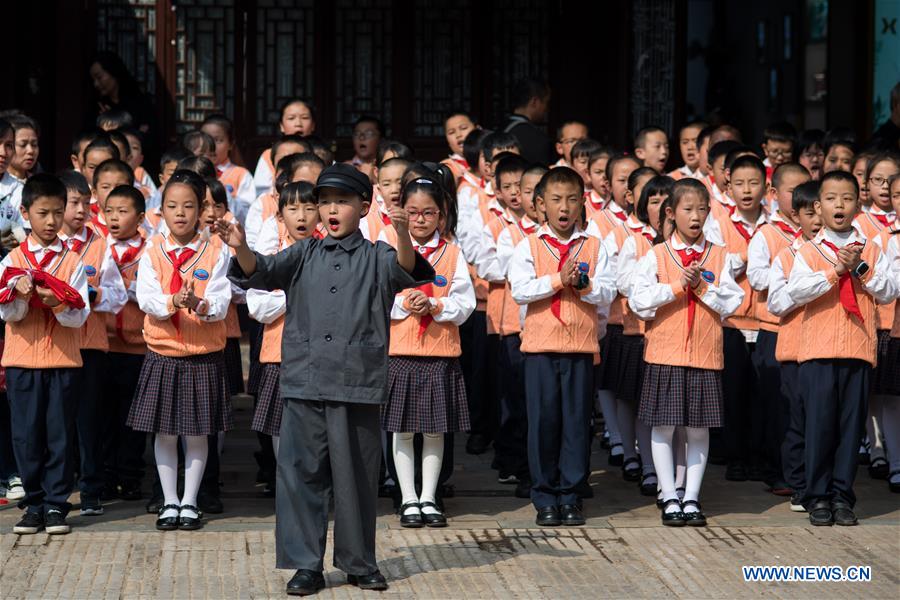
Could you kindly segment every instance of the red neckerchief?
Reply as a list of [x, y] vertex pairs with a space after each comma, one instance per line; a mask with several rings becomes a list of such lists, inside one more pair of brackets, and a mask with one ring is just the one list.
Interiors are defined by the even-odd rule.
[[642, 224], [641, 226], [637, 227], [628, 227], [635, 233], [639, 233], [642, 235], [652, 244], [655, 238], [653, 235], [646, 231], [645, 232]]
[[[864, 318], [857, 303], [853, 286], [851, 275], [848, 271], [839, 276], [839, 295], [842, 306], [849, 315], [854, 315], [859, 319], [860, 323], [864, 323]], [[822, 244], [828, 247], [837, 255], [839, 248], [830, 241], [823, 239]]]
[[[688, 332], [685, 341], [685, 347], [686, 347], [692, 331], [693, 325], [695, 319], [696, 305], [698, 299], [692, 288], [688, 288], [687, 292], [688, 296]], [[702, 253], [698, 253], [690, 247], [682, 249], [674, 249], [681, 260], [683, 267], [688, 267], [692, 264], [700, 260]]]
[[99, 202], [95, 202], [90, 204], [90, 210], [93, 215], [95, 215], [99, 214]]
[[533, 223], [530, 227], [526, 227], [523, 223], [521, 218], [517, 223], [517, 224], [521, 232], [527, 236], [532, 234], [536, 231], [537, 225]]
[[47, 267], [58, 254], [59, 253], [48, 248], [45, 251], [42, 259], [38, 261], [34, 253], [28, 248], [27, 240], [21, 243], [19, 247], [21, 251], [25, 256], [29, 263], [36, 269], [42, 271]]
[[380, 210], [379, 209], [379, 213], [384, 226], [387, 226], [392, 224], [392, 222], [389, 216]]
[[463, 158], [459, 157], [455, 155], [451, 155], [450, 158], [455, 162], [463, 167], [467, 172], [470, 168], [468, 162]]
[[[109, 247], [113, 259], [120, 271], [123, 267], [132, 263], [141, 251], [145, 243], [144, 237], [141, 237], [139, 246], [134, 247], [130, 245], [120, 257], [113, 243]], [[120, 310], [115, 317], [115, 322], [116, 332], [119, 339], [125, 342], [124, 335], [124, 310]]]
[[109, 233], [107, 225], [101, 222], [99, 212], [91, 220], [91, 222], [99, 233], [104, 237], [108, 237]]
[[623, 222], [627, 222], [627, 215], [625, 211], [623, 210], [619, 211], [615, 211], [611, 209], [608, 211], [613, 214], [616, 218]]
[[[183, 283], [180, 271], [180, 268], [196, 254], [195, 250], [185, 247], [177, 257], [175, 250], [165, 252], [173, 264], [173, 272], [169, 284], [169, 294], [173, 295], [177, 293], [181, 290]], [[176, 308], [176, 312], [170, 317], [177, 331], [180, 331], [179, 327], [180, 323], [179, 314], [179, 310]]]
[[884, 228], [888, 228], [892, 223], [889, 218], [887, 214], [881, 213], [875, 213], [870, 211], [868, 214], [876, 219]]
[[750, 241], [752, 237], [752, 233], [748, 231], [745, 225], [742, 221], [736, 221], [729, 219], [732, 223], [740, 235], [744, 238], [746, 242]]
[[[580, 241], [578, 238], [570, 240], [568, 243], [563, 243], [557, 240], [548, 234], [543, 234], [540, 238], [559, 252], [559, 260], [557, 272], [560, 272], [562, 267], [566, 261], [573, 247]], [[564, 326], [565, 324], [561, 317], [561, 291], [555, 294], [551, 301], [551, 312]]]
[[796, 238], [800, 236], [803, 230], [795, 230], [787, 223], [783, 221], [779, 220], [774, 220], [770, 222], [777, 227], [782, 231], [793, 238]]
[[[437, 246], [433, 247], [419, 246], [414, 249], [427, 261], [429, 260], [432, 255], [443, 247], [446, 243], [444, 239], [439, 239]], [[433, 316], [427, 313], [419, 316], [420, 324], [419, 322], [418, 338], [422, 337], [430, 324], [433, 322]], [[427, 283], [415, 289], [423, 292], [428, 298], [433, 298], [434, 292], [432, 283]]]

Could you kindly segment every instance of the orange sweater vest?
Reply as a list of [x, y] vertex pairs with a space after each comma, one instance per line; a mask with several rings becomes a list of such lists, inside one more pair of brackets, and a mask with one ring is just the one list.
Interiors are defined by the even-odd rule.
[[[724, 367], [722, 325], [720, 315], [700, 300], [706, 289], [706, 283], [703, 279], [695, 291], [697, 298], [693, 326], [688, 331], [688, 312], [689, 294], [679, 285], [684, 269], [676, 251], [667, 242], [653, 247], [657, 264], [658, 283], [670, 285], [677, 296], [675, 300], [657, 308], [655, 318], [647, 323], [645, 335], [645, 359], [647, 363], [716, 370], [720, 370]], [[725, 264], [726, 249], [708, 242], [700, 263], [703, 270], [712, 272], [715, 277], [715, 281], [719, 281]]]
[[[646, 328], [646, 322], [638, 318], [630, 309], [627, 304], [627, 299], [623, 297], [625, 301], [623, 312], [623, 335], [644, 335]], [[636, 259], [638, 261], [644, 257], [652, 248], [651, 244], [641, 232], [629, 232], [623, 227], [621, 230], [635, 239]], [[619, 234], [617, 230], [616, 235], [620, 250], [624, 241], [618, 242]]]
[[[623, 222], [614, 216], [608, 208], [596, 213], [591, 218], [597, 225], [600, 231], [600, 240], [603, 241], [611, 232], [616, 231], [620, 228], [624, 230]], [[618, 294], [611, 304], [607, 321], [608, 325], [624, 325], [624, 314], [627, 301], [628, 300]]]
[[[146, 345], [143, 334], [143, 326], [145, 315], [140, 309], [138, 304], [129, 300], [120, 312], [121, 330], [118, 326], [117, 315], [106, 314], [106, 327], [110, 352], [129, 354], [146, 354]], [[136, 280], [140, 258], [146, 249], [146, 245], [132, 262], [118, 267], [126, 289]]]
[[[81, 250], [79, 256], [83, 264], [89, 287], [100, 292], [101, 269], [107, 246], [106, 240], [89, 228], [89, 236]], [[100, 350], [105, 352], [109, 350], [109, 345], [106, 328], [106, 313], [96, 313], [92, 309], [82, 330], [82, 349]]]
[[[200, 319], [196, 314], [185, 309], [178, 309], [178, 329], [171, 318], [160, 320], [146, 314], [144, 321], [144, 337], [149, 349], [161, 355], [172, 357], [181, 357], [205, 354], [223, 350], [226, 339], [226, 329], [224, 321], [207, 322]], [[220, 246], [210, 242], [205, 242], [200, 245], [197, 254], [180, 269], [182, 280], [186, 281], [189, 277], [193, 277], [195, 295], [202, 298], [212, 272], [217, 262]], [[164, 249], [164, 237], [156, 236], [151, 247], [146, 251], [150, 253], [153, 266], [165, 295], [169, 287], [170, 279], [173, 273], [173, 265]], [[198, 277], [201, 271], [205, 271], [205, 277]]]
[[[580, 292], [570, 287], [563, 287], [560, 291], [560, 319], [553, 315], [551, 308], [553, 296], [527, 304], [525, 323], [521, 336], [521, 351], [529, 353], [577, 353], [594, 354], [598, 352], [597, 328], [598, 322], [596, 307], [582, 300]], [[548, 275], [552, 277], [559, 273], [559, 254], [535, 234], [530, 234], [528, 239], [534, 263], [536, 279]], [[588, 263], [589, 268], [588, 275], [593, 279], [600, 245], [600, 240], [588, 235], [570, 251], [570, 256], [578, 262]]]
[[[423, 334], [419, 337], [420, 319], [418, 315], [409, 315], [404, 320], [391, 320], [390, 332], [389, 356], [443, 357], [447, 358], [460, 357], [461, 349], [458, 327], [454, 323], [432, 321], [428, 325]], [[461, 249], [456, 244], [447, 243], [429, 258], [436, 274], [435, 280], [439, 281], [441, 276], [446, 283], [442, 286], [432, 284], [433, 297], [440, 307], [441, 300], [449, 293]]]
[[[786, 248], [793, 244], [794, 238], [773, 224], [765, 224], [758, 230], [763, 236], [769, 250], [770, 262]], [[759, 323], [759, 328], [771, 332], [779, 332], [779, 318], [769, 312], [767, 306], [768, 291], [755, 291], [755, 316]]]
[[[744, 292], [744, 298], [738, 309], [724, 321], [724, 326], [745, 330], [759, 330], [759, 322], [756, 318], [756, 314], [759, 294], [750, 286], [745, 271], [735, 279]], [[718, 215], [712, 214], [718, 221], [727, 252], [733, 254], [738, 254], [746, 263], [747, 257], [748, 242], [738, 231], [725, 208]], [[711, 204], [718, 204], [714, 200]]]
[[[802, 307], [802, 323], [800, 329], [801, 344], [798, 354], [798, 362], [816, 359], [858, 359], [876, 365], [876, 327], [874, 299], [862, 289], [860, 282], [851, 276], [855, 297], [863, 318], [863, 323], [845, 311], [840, 301], [839, 285], [837, 281], [828, 292]], [[807, 242], [798, 251], [812, 271], [831, 273], [836, 265], [819, 245], [813, 242]], [[861, 258], [870, 265], [875, 265], [879, 254], [877, 247], [869, 241], [863, 250]]]
[[[509, 335], [518, 334], [521, 330], [519, 319], [519, 307], [512, 298], [509, 283], [505, 282], [490, 282], [487, 303], [487, 329], [489, 334]], [[507, 223], [504, 219], [492, 214], [488, 226], [494, 238], [495, 244], [504, 229], [510, 229], [514, 246], [524, 238], [517, 225]]]
[[223, 185], [231, 196], [234, 196], [237, 192], [244, 176], [250, 173], [244, 168], [233, 164], [220, 175], [219, 180]]
[[[776, 343], [775, 358], [780, 362], [796, 362], [801, 344], [801, 329], [803, 308], [799, 307], [780, 319], [779, 332]], [[783, 250], [777, 255], [780, 259], [785, 277], [789, 278], [795, 259], [795, 252], [790, 246]]]
[[[1, 362], [3, 367], [15, 367], [31, 369], [66, 368], [82, 367], [81, 350], [82, 328], [73, 328], [60, 325], [52, 311], [30, 307], [22, 320], [5, 324], [5, 344]], [[68, 283], [76, 269], [80, 267], [80, 260], [77, 254], [69, 251], [64, 245], [61, 255], [56, 257], [46, 271], [58, 279]], [[24, 269], [33, 268], [18, 247], [10, 252], [11, 265]]]
[[[883, 305], [876, 304], [877, 330], [891, 330], [895, 320], [896, 302]], [[888, 228], [883, 228], [876, 237], [880, 238], [881, 248], [887, 250], [892, 235]]]

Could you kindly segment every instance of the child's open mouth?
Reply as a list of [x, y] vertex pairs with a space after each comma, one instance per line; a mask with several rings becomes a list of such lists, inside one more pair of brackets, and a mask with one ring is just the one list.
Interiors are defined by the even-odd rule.
[[566, 215], [559, 215], [558, 220], [561, 225], [566, 225], [570, 222], [570, 218]]
[[845, 214], [841, 212], [838, 212], [834, 213], [833, 218], [835, 222], [840, 224], [844, 222], [845, 220]]
[[329, 218], [328, 221], [328, 226], [329, 230], [333, 231], [337, 231], [340, 227], [340, 223], [338, 219], [334, 218]]

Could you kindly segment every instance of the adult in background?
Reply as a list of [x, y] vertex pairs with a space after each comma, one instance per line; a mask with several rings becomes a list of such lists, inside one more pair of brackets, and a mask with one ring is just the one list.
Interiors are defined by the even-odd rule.
[[499, 130], [512, 134], [518, 140], [522, 155], [529, 163], [537, 163], [550, 166], [556, 159], [554, 147], [542, 124], [545, 124], [549, 106], [551, 90], [546, 81], [530, 78], [526, 78], [516, 82], [513, 88], [511, 100], [513, 107], [512, 112]]

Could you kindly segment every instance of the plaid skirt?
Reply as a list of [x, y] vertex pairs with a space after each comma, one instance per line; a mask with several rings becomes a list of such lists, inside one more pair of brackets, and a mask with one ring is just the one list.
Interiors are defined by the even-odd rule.
[[250, 327], [250, 333], [251, 337], [250, 344], [251, 349], [247, 385], [247, 393], [251, 395], [256, 396], [258, 392], [262, 370], [262, 366], [258, 358], [263, 336], [264, 326], [253, 321], [253, 325], [257, 325], [257, 327]]
[[256, 405], [251, 426], [252, 430], [268, 435], [279, 435], [284, 405], [280, 389], [280, 371], [281, 365], [277, 363], [260, 363], [260, 377]]
[[605, 335], [600, 343], [600, 363], [595, 372], [595, 389], [610, 390], [618, 390], [618, 379], [621, 369], [623, 326], [619, 325], [608, 325]]
[[885, 394], [891, 394], [890, 389], [890, 380], [892, 376], [892, 371], [900, 371], [900, 365], [897, 365], [896, 358], [892, 364], [889, 355], [889, 348], [891, 340], [889, 330], [879, 330], [877, 333], [877, 348], [876, 352], [877, 360], [877, 365], [870, 378], [870, 389], [871, 393], [876, 395]]
[[621, 337], [621, 357], [619, 361], [619, 373], [617, 379], [616, 397], [621, 400], [637, 406], [640, 400], [645, 366], [644, 357], [644, 337], [639, 335], [626, 335]]
[[648, 426], [721, 427], [723, 414], [723, 397], [720, 371], [647, 363], [645, 367], [638, 418]]
[[240, 338], [227, 338], [224, 350], [224, 362], [226, 378], [228, 385], [228, 389], [231, 395], [235, 395], [244, 391], [244, 385], [242, 363], [242, 358], [240, 344]]
[[148, 350], [144, 360], [134, 397], [127, 420], [127, 425], [137, 431], [177, 435], [202, 436], [229, 430], [234, 427], [231, 402], [226, 383], [222, 352], [178, 358], [167, 357]]
[[471, 428], [464, 381], [458, 359], [417, 357], [391, 357], [389, 359], [388, 378], [388, 400], [381, 408], [381, 422], [383, 430], [398, 433], [442, 433], [466, 431]]
[[900, 338], [889, 338], [886, 354], [884, 358], [879, 355], [879, 366], [878, 370], [881, 371], [882, 387], [879, 393], [889, 395], [900, 395]]

